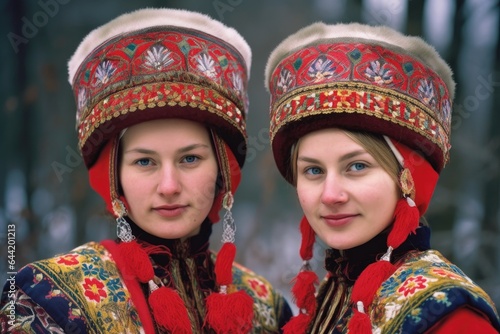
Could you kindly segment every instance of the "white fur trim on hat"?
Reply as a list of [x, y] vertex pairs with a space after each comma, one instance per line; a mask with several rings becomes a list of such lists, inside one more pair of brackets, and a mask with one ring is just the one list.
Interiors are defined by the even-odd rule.
[[394, 50], [399, 50], [403, 49], [405, 53], [410, 55], [418, 59], [425, 64], [440, 76], [447, 86], [450, 94], [451, 100], [453, 100], [455, 88], [452, 71], [448, 65], [440, 56], [434, 48], [419, 37], [405, 35], [391, 28], [383, 26], [371, 26], [358, 23], [338, 24], [328, 25], [322, 22], [317, 22], [301, 29], [294, 34], [285, 39], [273, 50], [268, 59], [265, 71], [265, 84], [267, 89], [269, 89], [269, 80], [271, 75], [275, 68], [282, 59], [297, 50], [310, 44], [317, 43], [322, 40], [335, 39], [341, 39], [347, 41], [361, 39], [368, 40], [373, 44], [380, 44]]
[[115, 36], [126, 33], [155, 26], [176, 26], [199, 30], [212, 35], [230, 44], [238, 50], [246, 63], [247, 73], [250, 77], [251, 59], [251, 49], [243, 37], [234, 29], [229, 27], [218, 21], [211, 18], [207, 15], [182, 9], [152, 8], [148, 8], [138, 10], [122, 15], [90, 32], [82, 41], [68, 63], [69, 83], [73, 85], [73, 79], [80, 65], [91, 52], [102, 43]]

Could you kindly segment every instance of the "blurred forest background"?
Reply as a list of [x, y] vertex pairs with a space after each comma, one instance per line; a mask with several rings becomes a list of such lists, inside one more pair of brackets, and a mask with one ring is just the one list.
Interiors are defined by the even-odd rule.
[[[402, 32], [421, 36], [434, 46], [453, 68], [458, 87], [453, 114], [451, 163], [444, 169], [427, 216], [433, 230], [432, 245], [457, 264], [492, 296], [496, 304], [500, 305], [500, 45], [500, 9], [498, 0], [235, 0], [137, 0], [133, 1], [61, 0], [1, 0], [0, 87], [0, 268], [0, 281], [5, 282], [7, 271], [7, 226], [14, 223], [16, 235], [16, 269], [31, 261], [67, 251], [86, 241], [115, 237], [114, 222], [105, 214], [103, 202], [88, 186], [87, 172], [78, 153], [75, 128], [75, 103], [67, 77], [66, 63], [84, 36], [93, 29], [123, 13], [144, 7], [171, 7], [200, 11], [237, 29], [247, 40], [254, 51], [250, 82], [249, 151], [233, 213], [237, 224], [238, 261], [266, 277], [289, 298], [290, 280], [300, 268], [298, 225], [301, 213], [293, 188], [284, 182], [274, 166], [268, 140], [268, 95], [263, 86], [265, 64], [269, 54], [282, 39], [304, 26], [317, 21], [330, 23], [355, 21], [376, 25], [388, 25]], [[323, 246], [317, 243], [313, 265], [321, 275]], [[217, 225], [213, 238], [215, 244], [219, 244], [221, 223]]]

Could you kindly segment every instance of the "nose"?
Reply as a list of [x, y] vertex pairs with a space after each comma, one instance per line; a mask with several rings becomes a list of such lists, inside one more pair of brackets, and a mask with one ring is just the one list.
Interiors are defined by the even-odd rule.
[[340, 175], [328, 174], [323, 184], [323, 189], [321, 195], [321, 202], [326, 205], [331, 205], [335, 204], [344, 203], [348, 200], [347, 190], [341, 176]]
[[177, 170], [172, 166], [165, 166], [160, 170], [159, 175], [157, 189], [158, 193], [165, 196], [171, 196], [179, 193], [181, 189], [181, 183], [180, 176]]

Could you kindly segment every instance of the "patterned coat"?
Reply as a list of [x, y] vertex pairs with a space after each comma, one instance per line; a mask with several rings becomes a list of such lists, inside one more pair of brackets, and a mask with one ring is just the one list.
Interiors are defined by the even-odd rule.
[[[115, 242], [109, 240], [102, 243], [91, 242], [83, 245], [65, 254], [32, 263], [22, 268], [17, 274], [14, 281], [8, 281], [5, 286], [0, 305], [0, 314], [1, 332], [22, 333], [143, 333], [159, 331], [154, 325], [144, 296], [138, 283], [135, 287], [129, 282], [127, 287], [113, 256]], [[234, 284], [239, 289], [245, 290], [254, 300], [254, 325], [251, 333], [278, 333], [280, 328], [291, 315], [290, 308], [282, 296], [273, 290], [269, 283], [263, 278], [239, 265], [234, 265], [233, 270]], [[216, 255], [209, 256], [214, 260]]]
[[[448, 315], [465, 307], [475, 311], [489, 321], [496, 330], [500, 332], [500, 320], [493, 302], [488, 295], [463, 272], [437, 251], [428, 248], [428, 229], [420, 227], [417, 231], [417, 235], [413, 235], [396, 251], [398, 268], [379, 288], [367, 312], [370, 317], [374, 334], [391, 333], [425, 333], [438, 324]], [[385, 248], [386, 235], [381, 235], [371, 242], [348, 254], [330, 250], [326, 260], [329, 275], [322, 283], [319, 291], [317, 316], [309, 328], [309, 333], [325, 333], [332, 334], [347, 333], [347, 325], [352, 315], [350, 300], [353, 284], [361, 271], [376, 258], [375, 253]]]
[[455, 265], [451, 263], [436, 250], [428, 250], [424, 252], [409, 253], [399, 268], [388, 280], [383, 283], [376, 296], [373, 305], [377, 305], [370, 312], [375, 333], [419, 333], [424, 332], [448, 315], [464, 306], [469, 307], [485, 315], [499, 331], [500, 325], [498, 315], [494, 305], [490, 297]]

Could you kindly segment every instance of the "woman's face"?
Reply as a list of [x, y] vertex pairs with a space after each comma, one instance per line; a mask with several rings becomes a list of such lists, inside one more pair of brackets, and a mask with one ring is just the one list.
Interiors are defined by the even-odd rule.
[[136, 224], [144, 230], [158, 237], [169, 239], [186, 238], [197, 234], [202, 223], [208, 215], [214, 201], [218, 167], [208, 131], [201, 123], [178, 119], [166, 119], [142, 123], [128, 128], [121, 140], [120, 183], [129, 206], [129, 215]]
[[399, 197], [398, 187], [391, 177], [363, 147], [354, 141], [341, 130], [331, 128], [310, 133], [300, 139], [298, 148], [297, 171], [297, 189], [299, 200], [305, 215], [316, 234], [331, 248], [342, 250], [353, 248], [367, 242], [386, 228], [392, 223], [394, 211]]

